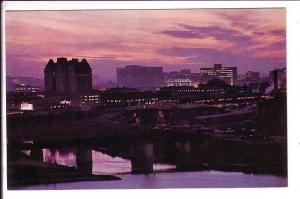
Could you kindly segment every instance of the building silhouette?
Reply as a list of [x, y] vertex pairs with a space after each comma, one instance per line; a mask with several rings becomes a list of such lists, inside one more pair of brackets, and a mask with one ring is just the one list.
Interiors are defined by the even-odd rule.
[[258, 83], [260, 80], [260, 73], [258, 72], [251, 71], [247, 71], [246, 74], [246, 78], [245, 78], [247, 82]]
[[78, 94], [87, 93], [91, 92], [92, 88], [92, 70], [89, 64], [86, 59], [82, 59], [81, 61], [77, 61], [79, 60], [74, 58], [71, 60], [67, 60], [67, 58], [62, 57], [57, 59], [56, 64], [51, 58], [44, 69], [45, 83], [45, 90], [47, 94]]
[[269, 79], [274, 85], [274, 89], [284, 89], [282, 90], [286, 89], [286, 68], [279, 68], [275, 69], [269, 72]]
[[195, 84], [196, 83], [200, 81], [200, 74], [198, 73], [193, 73], [192, 74], [191, 69], [183, 69], [179, 71], [172, 71], [168, 73], [165, 73], [165, 86], [194, 86]]
[[163, 68], [161, 67], [150, 67], [135, 65], [128, 65], [123, 68], [117, 68], [117, 82], [118, 86], [122, 87], [135, 88], [157, 88], [163, 86], [164, 82], [164, 77]]
[[224, 81], [228, 84], [232, 86], [236, 84], [237, 78], [237, 67], [225, 67], [221, 65], [223, 64], [214, 64], [214, 67], [212, 68], [201, 68], [200, 70], [201, 80], [205, 82], [207, 82], [211, 80], [216, 78]]

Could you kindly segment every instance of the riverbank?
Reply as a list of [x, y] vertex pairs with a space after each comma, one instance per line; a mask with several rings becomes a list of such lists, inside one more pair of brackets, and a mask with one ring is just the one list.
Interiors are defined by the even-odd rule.
[[48, 163], [36, 160], [32, 160], [24, 157], [22, 157], [15, 161], [13, 161], [8, 163], [9, 170], [8, 171], [8, 189], [18, 189], [19, 186], [23, 186], [43, 184], [64, 183], [70, 182], [93, 181], [121, 180], [121, 178], [111, 175], [97, 175], [82, 173], [79, 172], [76, 168], [60, 165]]

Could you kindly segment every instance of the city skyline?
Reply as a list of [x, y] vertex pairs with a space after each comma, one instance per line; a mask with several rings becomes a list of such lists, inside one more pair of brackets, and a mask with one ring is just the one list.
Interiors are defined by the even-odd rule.
[[58, 57], [79, 58], [87, 57], [96, 76], [102, 81], [116, 79], [116, 68], [131, 64], [163, 67], [165, 72], [189, 68], [194, 72], [200, 72], [201, 67], [211, 67], [216, 63], [221, 63], [229, 67], [237, 67], [240, 75], [249, 71], [257, 71], [265, 75], [272, 69], [286, 67], [285, 9], [205, 9], [183, 10], [113, 10], [91, 11], [36, 11], [6, 12], [6, 34], [7, 76], [29, 76], [39, 78], [43, 77], [43, 68], [49, 59]]
[[286, 8], [214, 9], [119, 10], [9, 11], [5, 13], [6, 28], [5, 32], [6, 88], [4, 111], [5, 116], [6, 162], [6, 185], [8, 190], [124, 189], [205, 188], [289, 187], [287, 104], [286, 28]]

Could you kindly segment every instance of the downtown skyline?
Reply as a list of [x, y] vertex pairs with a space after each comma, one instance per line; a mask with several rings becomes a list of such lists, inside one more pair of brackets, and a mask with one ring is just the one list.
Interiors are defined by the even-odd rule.
[[204, 9], [182, 10], [116, 10], [82, 11], [14, 11], [6, 12], [6, 70], [8, 76], [27, 76], [43, 78], [43, 69], [50, 58], [63, 57], [86, 57], [91, 65], [94, 74], [101, 80], [107, 80], [116, 79], [116, 68], [131, 64], [136, 64], [150, 66], [162, 66], [166, 72], [188, 68], [197, 73], [203, 67], [212, 67], [214, 63], [221, 63], [227, 66], [238, 67], [239, 74], [244, 73], [249, 70], [266, 74], [271, 70], [277, 67], [286, 67], [285, 9]]

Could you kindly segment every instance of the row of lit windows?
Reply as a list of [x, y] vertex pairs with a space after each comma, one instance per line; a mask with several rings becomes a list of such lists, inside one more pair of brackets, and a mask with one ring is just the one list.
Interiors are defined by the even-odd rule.
[[204, 89], [200, 90], [178, 90], [178, 92], [224, 92], [224, 89], [210, 89], [202, 90]]
[[38, 90], [40, 88], [26, 88], [22, 87], [20, 88], [16, 88], [16, 90]]
[[233, 70], [228, 69], [230, 70], [226, 69], [228, 70], [222, 69], [220, 70], [216, 70], [216, 71], [221, 73], [224, 72], [233, 72]]
[[38, 88], [17, 88], [14, 90], [19, 91], [28, 91], [35, 92], [40, 89]]
[[99, 98], [91, 98], [89, 99], [84, 99], [84, 101], [99, 101]]
[[199, 100], [194, 102], [199, 103], [204, 103], [207, 102], [205, 103], [214, 102], [214, 100], [213, 100]]
[[[144, 102], [146, 101], [153, 102], [158, 100], [158, 98], [153, 98], [149, 99], [136, 99], [126, 100], [127, 103], [134, 102]], [[125, 100], [121, 100], [114, 99], [110, 100], [106, 100], [106, 102], [111, 103], [116, 103], [125, 102]]]
[[62, 105], [56, 105], [50, 106], [51, 109], [64, 108], [69, 107], [69, 105], [64, 105], [60, 104]]
[[[260, 97], [253, 96], [249, 96], [247, 97], [240, 97], [233, 99], [235, 98], [223, 98], [216, 100], [221, 102], [224, 101], [231, 101], [236, 99], [239, 100], [243, 100], [256, 99]], [[199, 100], [195, 102], [197, 103], [201, 103], [210, 102], [214, 102], [214, 100]], [[261, 96], [263, 97], [261, 98], [270, 99], [275, 98], [271, 96]], [[248, 103], [247, 103], [245, 104], [250, 104]], [[227, 103], [226, 105], [228, 105]]]
[[[92, 95], [88, 96], [84, 96], [84, 98], [99, 98], [101, 96], [97, 95]], [[82, 97], [82, 96], [81, 95], [81, 97]]]
[[167, 82], [193, 82], [189, 79], [168, 79]]
[[216, 104], [211, 106], [221, 108], [230, 107], [237, 107], [240, 105], [236, 103], [227, 103], [225, 104]]
[[145, 104], [150, 104], [148, 105], [155, 104], [156, 104], [156, 102], [145, 102]]
[[202, 69], [201, 68], [200, 73], [204, 73], [213, 72], [215, 70], [213, 69]]
[[166, 85], [167, 87], [178, 86], [191, 86], [194, 84], [191, 82], [184, 83], [180, 82], [182, 83], [167, 83]]

